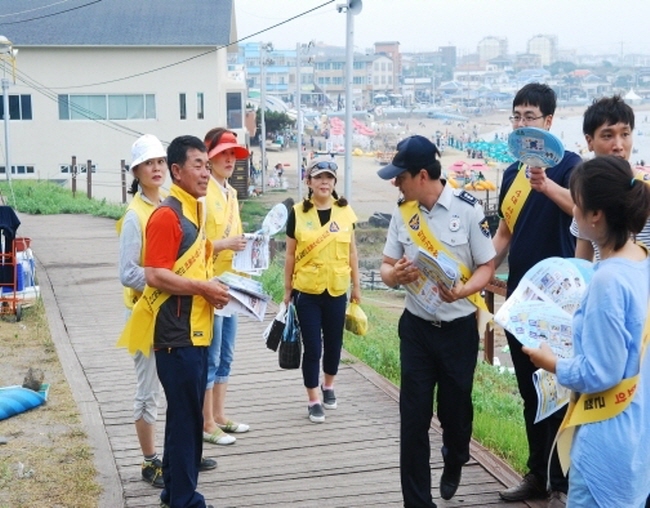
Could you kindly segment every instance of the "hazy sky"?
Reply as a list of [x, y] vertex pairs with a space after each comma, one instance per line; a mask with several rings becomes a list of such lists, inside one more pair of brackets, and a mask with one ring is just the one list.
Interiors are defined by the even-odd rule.
[[[650, 0], [363, 0], [362, 12], [354, 18], [354, 43], [356, 51], [363, 51], [377, 41], [400, 41], [402, 51], [437, 50], [438, 46], [457, 45], [460, 55], [476, 52], [477, 43], [485, 36], [508, 37], [510, 53], [525, 53], [527, 40], [536, 34], [557, 34], [560, 49], [576, 48], [579, 53], [616, 53], [625, 52], [650, 53]], [[295, 48], [297, 42], [306, 43], [312, 40], [344, 46], [346, 33], [346, 15], [337, 13], [335, 5], [346, 4], [345, 0], [336, 0], [317, 10], [253, 38], [248, 41], [270, 41], [279, 49]], [[326, 4], [328, 0], [235, 0], [238, 37], [243, 38], [320, 5]]]

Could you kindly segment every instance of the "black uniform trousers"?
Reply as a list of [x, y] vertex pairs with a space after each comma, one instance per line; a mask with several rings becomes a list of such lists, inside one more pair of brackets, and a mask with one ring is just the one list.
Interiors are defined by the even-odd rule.
[[479, 338], [475, 313], [449, 322], [431, 322], [422, 319], [405, 310], [400, 319], [398, 329], [400, 340], [401, 374], [400, 409], [400, 472], [404, 506], [408, 508], [431, 508], [435, 506], [432, 500], [431, 489], [430, 449], [429, 432], [433, 414], [434, 392], [436, 396], [436, 412], [443, 430], [443, 445], [442, 452], [445, 463], [454, 466], [460, 466], [469, 460], [469, 444], [472, 432], [473, 409], [471, 397], [473, 377], [478, 355]]

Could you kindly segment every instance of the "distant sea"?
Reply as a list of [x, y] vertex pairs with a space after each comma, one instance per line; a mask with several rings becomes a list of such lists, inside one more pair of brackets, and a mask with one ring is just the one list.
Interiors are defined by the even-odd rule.
[[[582, 133], [582, 113], [576, 115], [571, 112], [560, 112], [555, 117], [552, 124], [551, 131], [553, 134], [560, 138], [564, 145], [565, 149], [581, 154], [585, 158], [590, 158], [593, 154], [587, 151], [587, 144]], [[646, 165], [650, 166], [650, 111], [644, 110], [635, 111], [635, 123], [633, 152], [630, 158], [630, 162], [634, 165], [644, 160]], [[511, 128], [510, 125], [504, 125], [503, 128], [489, 132], [483, 136], [485, 140], [493, 139], [495, 134], [509, 133]]]

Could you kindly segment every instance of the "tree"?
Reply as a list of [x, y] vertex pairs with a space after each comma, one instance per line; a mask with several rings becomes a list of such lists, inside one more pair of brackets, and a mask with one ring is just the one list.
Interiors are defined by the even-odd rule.
[[[267, 133], [278, 132], [294, 126], [295, 120], [291, 119], [286, 113], [280, 112], [275, 112], [267, 110], [265, 113], [265, 124]], [[261, 132], [261, 109], [258, 107], [256, 118], [256, 123], [258, 132]]]

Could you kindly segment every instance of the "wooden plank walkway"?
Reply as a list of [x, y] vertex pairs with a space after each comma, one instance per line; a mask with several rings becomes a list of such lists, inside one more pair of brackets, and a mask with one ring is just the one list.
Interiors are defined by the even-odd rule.
[[[265, 349], [261, 334], [265, 325], [246, 319], [241, 319], [233, 372], [229, 387], [227, 407], [230, 417], [251, 424], [251, 432], [239, 436], [235, 446], [204, 445], [204, 455], [218, 459], [219, 468], [200, 475], [199, 489], [215, 507], [401, 507], [398, 456], [398, 389], [349, 355], [344, 358], [337, 381], [338, 410], [328, 412], [325, 424], [315, 425], [308, 421], [300, 371], [279, 370], [275, 354]], [[99, 482], [104, 486], [100, 508], [158, 506], [159, 491], [140, 480], [141, 457], [132, 421], [132, 401], [135, 379], [132, 362], [126, 351], [114, 347], [125, 320], [117, 269], [118, 245], [114, 221], [86, 216], [23, 216], [19, 234], [33, 238], [32, 245], [38, 264], [37, 273], [54, 341], [93, 447]], [[437, 487], [442, 468], [440, 432], [434, 421], [431, 432], [434, 499], [440, 507], [501, 506], [520, 508], [527, 504], [501, 503], [496, 491], [519, 482], [519, 475], [476, 443], [472, 443], [472, 458], [463, 471], [463, 478], [457, 495], [450, 501], [440, 500]], [[164, 418], [158, 424], [158, 447], [163, 441]]]

